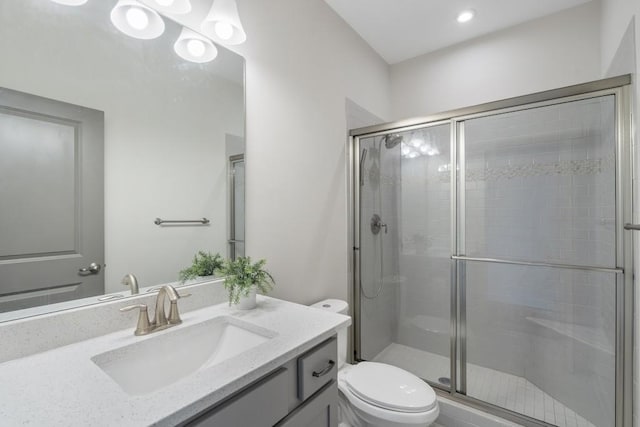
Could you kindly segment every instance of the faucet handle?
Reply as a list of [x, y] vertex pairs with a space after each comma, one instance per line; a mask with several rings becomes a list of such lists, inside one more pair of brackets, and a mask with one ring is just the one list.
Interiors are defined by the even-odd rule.
[[147, 305], [145, 304], [133, 304], [135, 305], [126, 306], [122, 308], [119, 309], [120, 312], [125, 312], [130, 311], [136, 309], [140, 309], [141, 311], [146, 310], [147, 310]]
[[[178, 309], [177, 300], [175, 300], [170, 302], [170, 309], [168, 319], [168, 324], [173, 325], [182, 323], [179, 313]], [[178, 299], [190, 297], [192, 295], [191, 293], [179, 294], [178, 292]]]
[[147, 305], [143, 304], [136, 304], [120, 308], [119, 311], [124, 312], [130, 311], [136, 309], [140, 310], [137, 323], [136, 330], [134, 331], [134, 335], [139, 336], [149, 334], [152, 330], [148, 315], [148, 309]]
[[[177, 300], [175, 300], [170, 302], [170, 306], [169, 315], [167, 321], [169, 325], [174, 325], [182, 323], [179, 313], [178, 309]], [[190, 297], [193, 294], [189, 293], [181, 294], [177, 293], [178, 299]]]
[[[177, 300], [173, 301], [171, 301], [170, 305], [170, 309], [169, 313], [168, 322], [170, 325], [174, 325], [182, 323], [182, 321], [179, 314]], [[187, 293], [182, 295], [178, 294], [179, 299], [180, 298], [186, 298], [191, 296], [193, 294]]]
[[169, 316], [167, 321], [169, 325], [174, 325], [182, 323], [182, 321], [179, 314], [178, 308], [177, 301], [171, 301], [170, 306]]

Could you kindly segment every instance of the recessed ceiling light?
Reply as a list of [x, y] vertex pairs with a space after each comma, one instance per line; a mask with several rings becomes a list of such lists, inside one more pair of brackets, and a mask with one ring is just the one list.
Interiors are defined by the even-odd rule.
[[473, 19], [475, 15], [475, 11], [470, 9], [469, 10], [465, 10], [459, 13], [457, 17], [457, 21], [460, 23], [465, 23]]

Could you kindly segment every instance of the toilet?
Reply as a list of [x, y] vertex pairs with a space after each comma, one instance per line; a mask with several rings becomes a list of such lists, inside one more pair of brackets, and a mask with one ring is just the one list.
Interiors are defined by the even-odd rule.
[[[440, 414], [436, 395], [433, 389], [421, 379], [407, 371], [388, 364], [373, 362], [363, 362], [353, 365], [346, 363], [347, 349], [347, 327], [338, 331], [338, 357], [339, 419], [340, 427], [395, 427], [430, 426]], [[312, 307], [337, 313], [348, 315], [348, 305], [344, 300], [327, 299], [312, 305]]]

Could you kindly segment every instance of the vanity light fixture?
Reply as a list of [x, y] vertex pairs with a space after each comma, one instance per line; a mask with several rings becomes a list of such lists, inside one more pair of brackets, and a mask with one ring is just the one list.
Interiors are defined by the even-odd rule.
[[237, 45], [242, 43], [246, 40], [246, 36], [238, 14], [237, 5], [235, 0], [214, 0], [210, 10], [207, 16], [201, 25], [201, 29], [207, 33], [207, 35], [212, 37], [214, 41], [222, 44], [231, 45]]
[[471, 20], [475, 17], [475, 11], [471, 9], [470, 9], [462, 11], [458, 14], [457, 18], [457, 22], [461, 23], [465, 23], [470, 21]]
[[162, 35], [165, 29], [165, 25], [161, 16], [154, 10], [142, 4], [136, 0], [119, 0], [115, 7], [111, 10], [111, 21], [117, 29], [129, 36], [140, 39], [153, 39]]
[[157, 10], [162, 13], [179, 14], [186, 14], [191, 12], [192, 6], [190, 0], [148, 0], [147, 3], [153, 6]]
[[85, 4], [89, 0], [51, 0], [55, 3], [62, 4], [60, 5], [75, 6], [80, 6]]
[[187, 28], [184, 27], [177, 41], [175, 42], [174, 47], [175, 52], [182, 58], [188, 61], [199, 63], [211, 62], [217, 56], [218, 51], [214, 44], [211, 41], [197, 33]]

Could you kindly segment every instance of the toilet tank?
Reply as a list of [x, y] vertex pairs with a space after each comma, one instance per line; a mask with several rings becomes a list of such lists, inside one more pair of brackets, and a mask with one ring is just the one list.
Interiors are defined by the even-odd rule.
[[[311, 305], [312, 307], [344, 315], [348, 315], [348, 302], [336, 299], [327, 299]], [[346, 362], [347, 352], [347, 335], [348, 327], [346, 326], [341, 328], [337, 331], [338, 339], [338, 369], [342, 368]]]

